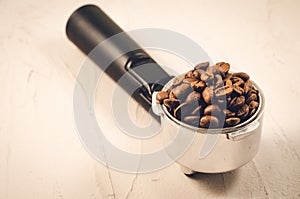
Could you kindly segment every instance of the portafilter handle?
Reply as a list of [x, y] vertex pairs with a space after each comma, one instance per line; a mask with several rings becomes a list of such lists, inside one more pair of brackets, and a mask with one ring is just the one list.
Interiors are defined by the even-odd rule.
[[[151, 106], [151, 97], [153, 92], [161, 89], [165, 83], [169, 81], [172, 77], [164, 70], [127, 34], [109, 17], [98, 7], [94, 5], [86, 5], [77, 9], [70, 17], [67, 23], [66, 30], [66, 34], [71, 41], [103, 70], [116, 82], [123, 76], [121, 87], [127, 92], [146, 109], [148, 110]], [[99, 48], [97, 52], [97, 46], [104, 41], [106, 42], [104, 51]], [[122, 36], [117, 38], [116, 40], [109, 38], [122, 32]], [[114, 60], [107, 68], [106, 66], [109, 59]], [[132, 95], [132, 88], [139, 88]], [[126, 49], [136, 49], [127, 53]], [[130, 74], [125, 76], [126, 72]]]

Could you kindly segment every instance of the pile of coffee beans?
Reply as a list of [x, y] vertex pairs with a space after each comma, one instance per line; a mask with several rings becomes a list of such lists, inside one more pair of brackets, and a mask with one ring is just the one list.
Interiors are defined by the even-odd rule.
[[179, 120], [196, 127], [207, 128], [218, 128], [235, 126], [250, 118], [255, 113], [258, 108], [259, 104], [258, 90], [253, 87], [249, 75], [243, 72], [230, 73], [230, 64], [223, 62], [216, 63], [215, 65], [209, 66], [209, 62], [204, 62], [195, 66], [194, 69], [174, 79], [173, 84], [167, 91], [160, 91], [156, 97], [157, 102], [164, 105], [170, 113]]

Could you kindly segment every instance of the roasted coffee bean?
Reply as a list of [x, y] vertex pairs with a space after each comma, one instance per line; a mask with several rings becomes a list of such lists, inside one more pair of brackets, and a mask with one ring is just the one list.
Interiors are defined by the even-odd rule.
[[240, 123], [240, 118], [236, 117], [230, 117], [232, 118], [227, 118], [225, 121], [228, 126], [232, 126], [236, 125]]
[[196, 82], [191, 82], [191, 86], [194, 90], [201, 91], [205, 86], [205, 82], [201, 81], [194, 81]]
[[251, 93], [258, 94], [258, 90], [256, 90], [253, 86], [252, 84], [252, 86]]
[[182, 75], [180, 76], [179, 76], [175, 78], [174, 77], [173, 86], [176, 86], [182, 83], [182, 81], [186, 78]]
[[197, 87], [195, 85], [201, 81], [197, 80], [195, 81], [190, 83], [190, 87], [194, 89]]
[[200, 127], [204, 127], [206, 128], [210, 127], [215, 128], [219, 126], [219, 119], [217, 117], [211, 116], [206, 115], [206, 116], [201, 117], [200, 122]]
[[252, 109], [250, 110], [258, 108], [259, 104], [259, 103], [255, 101], [251, 101], [249, 104], [249, 108]]
[[215, 80], [214, 78], [215, 84], [215, 86], [213, 87], [218, 88], [220, 88], [218, 87], [224, 86], [222, 76], [217, 74], [216, 76], [215, 74]]
[[216, 89], [215, 92], [216, 97], [221, 97], [226, 95], [230, 95], [232, 93], [233, 89], [231, 86], [226, 86], [228, 85], [221, 87]]
[[164, 91], [161, 91], [157, 93], [156, 98], [157, 102], [161, 104], [163, 103], [163, 100], [168, 98], [169, 96], [169, 94], [168, 93]]
[[176, 95], [175, 97], [174, 92], [172, 89], [169, 93], [169, 99], [176, 99]]
[[176, 98], [179, 99], [180, 97], [180, 99], [184, 98], [184, 96], [188, 93], [190, 86], [189, 84], [183, 83], [179, 85], [173, 89], [173, 93]]
[[235, 112], [230, 111], [229, 109], [225, 109], [224, 111], [223, 109], [223, 112], [226, 117], [226, 118], [235, 116]]
[[257, 95], [254, 93], [250, 94], [250, 95], [247, 100], [246, 103], [249, 104], [250, 104], [251, 101], [256, 101], [257, 99]]
[[242, 108], [239, 109], [237, 113], [237, 116], [240, 117], [246, 117], [248, 115], [249, 111], [249, 106], [246, 104], [245, 103], [242, 107]]
[[203, 90], [202, 95], [202, 96], [204, 100], [207, 104], [210, 104], [212, 100], [213, 95], [213, 91], [208, 87], [207, 87]]
[[218, 67], [215, 65], [211, 66], [210, 65], [207, 69], [207, 72], [214, 74], [219, 74], [220, 73]]
[[229, 106], [233, 109], [235, 109], [241, 107], [245, 102], [245, 97], [243, 96], [238, 96], [240, 97], [235, 97], [230, 101]]
[[242, 78], [238, 77], [232, 77], [231, 80], [233, 85], [240, 86], [242, 87], [244, 84], [244, 80]]
[[237, 106], [237, 107], [241, 106], [245, 104], [245, 97], [244, 96], [241, 96], [237, 97], [234, 105], [232, 106]]
[[235, 102], [237, 98], [238, 97], [233, 97], [232, 99], [228, 101], [228, 106], [231, 108], [233, 108], [236, 102]]
[[225, 76], [228, 72], [230, 68], [230, 65], [228, 63], [222, 62], [218, 62], [220, 63], [216, 63], [216, 67], [217, 66], [219, 71], [224, 78]]
[[229, 105], [233, 97], [231, 97], [230, 95], [226, 97], [227, 103]]
[[194, 70], [192, 74], [192, 78], [199, 80], [201, 75], [199, 71], [198, 70]]
[[192, 78], [193, 74], [193, 70], [191, 70], [185, 74], [185, 78]]
[[175, 115], [173, 116], [180, 120], [187, 116], [192, 115], [192, 111], [199, 105], [197, 104], [188, 104], [184, 102], [185, 103], [183, 103], [176, 107], [173, 114]]
[[200, 122], [200, 116], [187, 116], [185, 117], [184, 117], [183, 121], [188, 124], [198, 127]]
[[225, 81], [227, 87], [231, 87], [232, 85], [232, 81], [229, 79]]
[[[258, 95], [258, 91], [257, 90], [252, 88], [250, 92], [247, 92], [249, 93], [245, 96], [248, 98], [253, 94], [255, 94], [257, 96]], [[253, 95], [253, 97], [254, 97], [254, 96]]]
[[198, 69], [205, 70], [208, 68], [209, 64], [209, 62], [202, 62], [204, 63], [197, 64], [194, 68], [194, 69]]
[[191, 84], [192, 82], [199, 81], [197, 79], [193, 78], [185, 78], [183, 81], [183, 83]]
[[233, 85], [232, 89], [233, 87], [233, 91], [234, 91], [240, 95], [242, 95], [244, 93], [244, 89], [236, 85]]
[[238, 72], [233, 74], [234, 77], [238, 77], [242, 78], [244, 82], [247, 82], [249, 79], [250, 78], [249, 75], [243, 72]]
[[218, 105], [208, 105], [204, 110], [204, 115], [210, 115], [219, 116], [221, 114], [221, 110]]
[[250, 116], [254, 115], [257, 109], [252, 109], [250, 112], [249, 116], [252, 117]]
[[190, 93], [187, 97], [185, 101], [186, 103], [190, 103], [197, 102], [201, 99], [201, 94], [195, 91], [194, 91]]
[[187, 103], [183, 103], [178, 106], [177, 107], [174, 111], [174, 117], [178, 118], [176, 119], [180, 119], [184, 117], [185, 117], [185, 113], [189, 111], [187, 111], [188, 108]]
[[252, 89], [252, 84], [250, 80], [246, 81], [248, 82], [245, 82], [244, 86], [244, 90], [245, 94], [248, 94]]
[[201, 77], [200, 77], [202, 81], [206, 82], [213, 81], [214, 77], [213, 73], [207, 71], [207, 72], [201, 74]]
[[194, 70], [197, 70], [199, 72], [200, 76], [201, 79], [201, 75], [204, 73], [206, 73], [206, 70], [196, 69]]
[[174, 109], [179, 105], [179, 100], [177, 99], [165, 99], [163, 102], [163, 103], [169, 110]]
[[[245, 121], [255, 114], [259, 106], [259, 101], [258, 90], [252, 84], [247, 73], [229, 73], [230, 65], [224, 62], [220, 62], [210, 67], [208, 63], [202, 63], [198, 65], [193, 69], [175, 79], [172, 86], [165, 93], [164, 91], [157, 94], [156, 99], [158, 103], [163, 103], [171, 114], [179, 120], [185, 123], [193, 126], [206, 128], [210, 127], [214, 128], [225, 127], [230, 127]], [[220, 118], [226, 117], [225, 123], [220, 123]]]
[[199, 115], [201, 115], [202, 105], [198, 105], [191, 113], [191, 115], [201, 116]]
[[219, 98], [221, 99], [217, 99], [217, 103], [218, 105], [222, 105], [223, 106], [227, 104], [227, 100], [223, 98]]
[[227, 73], [225, 76], [224, 81], [230, 80], [232, 78], [232, 74], [231, 73]]
[[172, 87], [171, 87], [165, 92], [170, 93], [172, 91]]

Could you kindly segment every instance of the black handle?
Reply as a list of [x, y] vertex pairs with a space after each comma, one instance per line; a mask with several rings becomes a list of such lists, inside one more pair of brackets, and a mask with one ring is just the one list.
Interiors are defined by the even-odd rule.
[[[107, 49], [99, 51], [93, 52], [97, 56], [89, 56], [100, 68], [104, 69], [107, 74], [117, 82], [124, 74], [129, 73], [125, 78], [121, 86], [125, 91], [130, 92], [134, 88], [140, 87], [140, 90], [135, 92], [134, 98], [146, 108], [149, 109], [149, 102], [151, 105], [151, 96], [153, 91], [162, 89], [162, 87], [171, 77], [131, 38], [127, 34], [123, 33], [123, 30], [98, 7], [94, 5], [86, 5], [79, 8], [72, 14], [67, 23], [66, 32], [69, 39], [88, 56], [100, 43], [117, 34], [122, 33], [122, 36], [116, 40], [110, 40], [106, 43]], [[114, 58], [126, 49], [137, 49], [123, 54], [116, 59]], [[108, 59], [115, 59], [107, 68], [104, 68]], [[141, 101], [141, 97], [146, 100], [147, 104]]]

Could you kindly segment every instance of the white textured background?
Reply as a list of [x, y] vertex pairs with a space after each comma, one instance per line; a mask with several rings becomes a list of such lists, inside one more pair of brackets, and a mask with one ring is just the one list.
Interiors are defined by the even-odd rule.
[[[49, 199], [140, 198], [278, 198], [300, 198], [300, 108], [299, 104], [300, 94], [299, 62], [300, 50], [300, 0], [269, 0], [243, 1], [234, 0], [222, 1], [215, 0], [189, 1], [132, 1], [110, 0], [94, 2], [105, 10], [123, 29], [128, 30], [146, 27], [164, 28], [176, 31], [189, 37], [201, 45], [215, 61], [223, 60], [227, 61], [240, 70], [248, 72], [251, 76], [263, 89], [267, 99], [263, 133], [260, 150], [255, 159], [245, 166], [235, 171], [223, 174], [211, 175], [199, 174], [193, 179], [185, 177], [176, 164], [158, 172], [142, 175], [132, 175], [121, 173], [108, 169], [94, 160], [85, 150], [77, 137], [72, 114], [72, 93], [76, 74], [85, 57], [65, 36], [65, 25], [68, 17], [78, 6], [88, 3], [84, 1], [52, 1], [26, 0], [18, 1], [2, 0], [0, 4], [0, 178], [0, 199]], [[132, 116], [141, 122], [148, 119], [136, 104]], [[157, 62], [163, 62], [166, 58], [157, 56]], [[106, 78], [109, 84], [113, 82]]]

